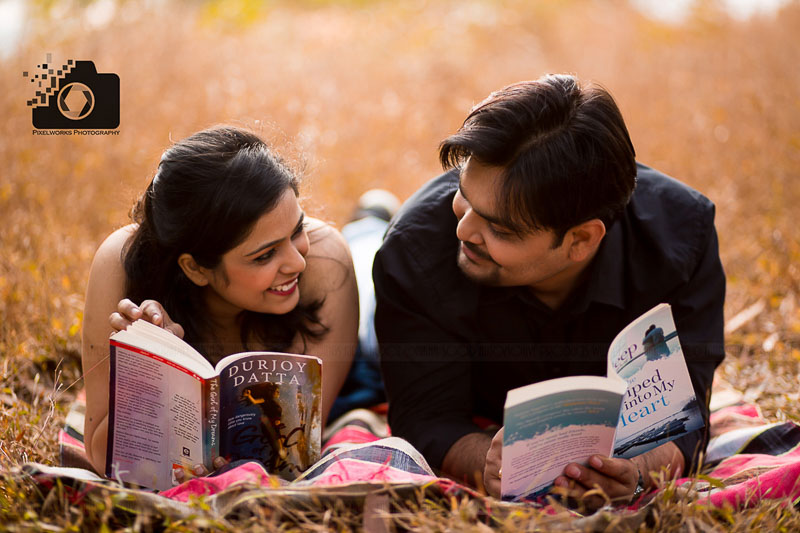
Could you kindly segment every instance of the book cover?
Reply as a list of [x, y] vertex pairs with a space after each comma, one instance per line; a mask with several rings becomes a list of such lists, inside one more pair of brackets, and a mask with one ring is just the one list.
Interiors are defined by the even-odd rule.
[[509, 391], [505, 405], [501, 492], [504, 500], [533, 499], [547, 492], [555, 479], [570, 462], [585, 463], [592, 454], [630, 458], [703, 427], [704, 423], [685, 362], [669, 304], [660, 304], [632, 322], [614, 338], [607, 353], [608, 377], [578, 376], [549, 380]]
[[291, 481], [319, 459], [321, 436], [321, 361], [314, 357], [277, 353], [237, 354], [220, 371], [222, 438], [220, 452], [222, 456], [231, 461], [242, 459], [258, 459], [268, 471]]
[[525, 498], [535, 498], [549, 490], [553, 481], [570, 462], [583, 462], [594, 453], [611, 454], [623, 395], [626, 387], [624, 381], [590, 376], [575, 376], [546, 381], [510, 391], [505, 408], [501, 490], [504, 500], [517, 500]]
[[702, 428], [704, 424], [685, 361], [669, 304], [661, 304], [651, 310], [624, 329], [614, 340], [609, 350], [609, 369], [627, 381], [628, 387], [623, 402], [614, 452], [616, 456], [628, 458], [638, 455], [687, 433]]

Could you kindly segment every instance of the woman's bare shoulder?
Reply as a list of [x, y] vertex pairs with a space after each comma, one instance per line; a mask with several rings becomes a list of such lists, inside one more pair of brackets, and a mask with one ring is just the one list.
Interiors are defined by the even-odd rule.
[[308, 235], [311, 245], [307, 260], [307, 268], [304, 276], [307, 288], [311, 290], [315, 297], [325, 296], [324, 294], [347, 285], [349, 281], [354, 280], [354, 274], [352, 260], [348, 244], [340, 232], [329, 224], [317, 219], [309, 218], [307, 228]]
[[309, 260], [316, 258], [331, 259], [352, 263], [348, 244], [340, 232], [333, 226], [325, 222], [315, 218], [307, 218], [307, 231], [311, 245], [311, 249], [309, 255]]
[[135, 224], [130, 224], [113, 231], [100, 245], [95, 254], [95, 263], [99, 259], [105, 261], [112, 259], [120, 260], [122, 250], [128, 240], [133, 234], [137, 227]]
[[[127, 242], [136, 229], [136, 225], [131, 224], [114, 231], [102, 242], [95, 253], [90, 272], [88, 289], [93, 301], [98, 298], [105, 299], [104, 294], [113, 294], [114, 299], [122, 294], [125, 276], [122, 264], [122, 252]], [[87, 306], [91, 303], [87, 301]]]

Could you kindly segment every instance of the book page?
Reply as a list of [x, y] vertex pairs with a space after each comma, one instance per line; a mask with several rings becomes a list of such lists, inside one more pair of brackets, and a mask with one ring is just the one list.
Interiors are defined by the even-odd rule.
[[609, 375], [616, 374], [627, 381], [628, 387], [623, 402], [616, 439], [614, 454], [626, 458], [633, 457], [680, 436], [703, 427], [703, 422], [680, 344], [669, 304], [660, 304], [626, 327], [614, 340], [609, 351]]
[[109, 423], [109, 445], [106, 474], [110, 477], [160, 490], [173, 486], [173, 468], [179, 466], [192, 466], [203, 461], [202, 418], [202, 378], [169, 361], [140, 349], [112, 341]]
[[221, 405], [220, 414], [220, 454], [228, 460], [249, 459], [259, 460], [269, 472], [290, 480], [297, 477], [307, 468], [319, 459], [321, 443], [321, 360], [315, 357], [271, 352], [252, 352], [227, 357], [219, 364]]
[[142, 319], [135, 321], [124, 330], [133, 333], [140, 337], [145, 337], [164, 346], [166, 346], [175, 351], [185, 355], [204, 367], [210, 368], [211, 364], [194, 348], [182, 339], [171, 332]]
[[[592, 454], [611, 455], [622, 396], [626, 386], [621, 381], [604, 378], [579, 376], [548, 381], [515, 390], [529, 392], [529, 399], [521, 400], [521, 392], [510, 391], [504, 415], [504, 440], [503, 444], [501, 492], [504, 500], [516, 500], [536, 497], [547, 492], [569, 462], [585, 463]], [[534, 394], [537, 387], [548, 392], [543, 395]]]
[[139, 348], [150, 353], [155, 353], [207, 379], [216, 375], [216, 371], [206, 359], [187, 343], [175, 335], [159, 327], [140, 319], [134, 322], [124, 330], [114, 333], [110, 339]]

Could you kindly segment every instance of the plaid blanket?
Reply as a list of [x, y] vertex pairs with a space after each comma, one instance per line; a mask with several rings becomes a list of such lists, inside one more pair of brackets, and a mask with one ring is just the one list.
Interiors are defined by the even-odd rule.
[[[286, 482], [268, 474], [258, 462], [248, 462], [232, 465], [211, 476], [193, 479], [159, 494], [125, 487], [93, 473], [82, 448], [83, 405], [79, 400], [74, 407], [60, 436], [62, 468], [27, 463], [14, 475], [34, 480], [44, 492], [57, 485], [68, 489], [71, 501], [77, 505], [94, 492], [103, 491], [119, 495], [115, 501], [132, 511], [150, 509], [176, 519], [198, 515], [197, 506], [187, 505], [203, 495], [206, 509], [210, 516], [225, 516], [249, 501], [281, 498], [281, 505], [320, 505], [328, 497], [341, 501], [349, 499], [368, 510], [376, 494], [411, 497], [411, 493], [486, 500], [486, 508], [495, 511], [514, 505], [493, 500], [449, 479], [437, 477], [420, 454], [404, 440], [390, 436], [384, 410], [355, 410], [338, 419], [325, 432], [322, 458], [294, 482]], [[710, 423], [711, 437], [702, 474], [677, 481], [687, 498], [697, 502], [719, 506], [728, 504], [738, 508], [752, 506], [765, 499], [778, 500], [800, 504], [800, 426], [792, 422], [767, 423], [755, 405], [734, 405], [712, 412]], [[651, 495], [624, 510], [632, 514], [652, 499]], [[310, 491], [311, 487], [324, 490]]]
[[716, 506], [728, 504], [736, 508], [750, 507], [764, 499], [787, 500], [796, 505], [800, 504], [800, 426], [793, 422], [766, 423], [756, 405], [735, 405], [713, 412], [710, 419], [711, 440], [708, 445], [705, 460], [704, 478], [697, 479], [687, 478], [680, 480], [680, 484], [691, 489], [698, 500]]

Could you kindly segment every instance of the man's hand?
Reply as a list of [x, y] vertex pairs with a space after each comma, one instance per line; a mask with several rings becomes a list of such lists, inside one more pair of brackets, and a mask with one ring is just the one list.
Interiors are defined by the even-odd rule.
[[174, 334], [180, 338], [184, 337], [184, 331], [181, 325], [172, 321], [160, 303], [154, 300], [145, 300], [138, 306], [127, 298], [119, 301], [116, 312], [112, 313], [109, 317], [109, 321], [115, 332], [126, 329], [132, 322], [138, 319], [143, 319], [167, 330]]
[[637, 485], [640, 472], [646, 490], [657, 484], [653, 474], [665, 475], [667, 480], [679, 477], [683, 472], [685, 464], [683, 455], [674, 442], [668, 442], [630, 460], [605, 457], [597, 455], [590, 457], [588, 467], [571, 462], [565, 469], [563, 475], [556, 478], [555, 485], [567, 490], [569, 496], [582, 500], [583, 504], [592, 509], [599, 508], [607, 502], [606, 498], [594, 493], [586, 494], [599, 487], [614, 504], [626, 504], [630, 502]]
[[492, 439], [490, 447], [486, 455], [486, 461], [484, 471], [484, 486], [489, 495], [498, 498], [501, 496], [501, 475], [503, 438], [504, 428], [501, 428]]
[[601, 490], [611, 503], [628, 503], [632, 498], [638, 483], [640, 472], [636, 463], [628, 459], [604, 457], [599, 455], [592, 455], [589, 460], [589, 467], [572, 462], [565, 468], [564, 475], [557, 477], [555, 481], [555, 486], [567, 489], [569, 496], [580, 501], [589, 508], [593, 510], [603, 506], [607, 501], [601, 494], [588, 493], [594, 490]]

